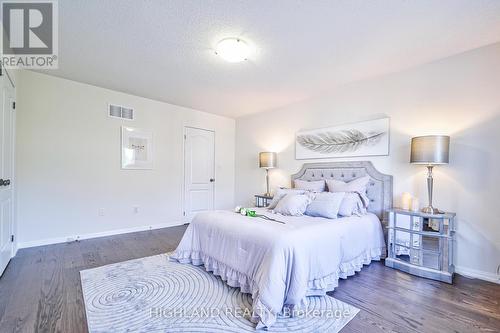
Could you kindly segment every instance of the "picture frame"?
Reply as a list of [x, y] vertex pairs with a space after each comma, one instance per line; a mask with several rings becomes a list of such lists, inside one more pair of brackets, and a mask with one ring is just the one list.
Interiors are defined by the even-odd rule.
[[121, 128], [121, 169], [153, 169], [153, 134], [151, 130], [147, 130], [123, 126]]
[[371, 120], [318, 129], [300, 131], [296, 133], [295, 142], [295, 151], [297, 160], [310, 159], [340, 158], [345, 157], [380, 156], [385, 156], [389, 155], [390, 124], [390, 118], [380, 118], [382, 119]]

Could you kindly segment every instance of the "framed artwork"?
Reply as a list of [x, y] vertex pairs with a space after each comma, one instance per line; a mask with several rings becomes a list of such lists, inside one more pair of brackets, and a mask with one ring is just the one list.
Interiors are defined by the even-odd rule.
[[296, 142], [295, 147], [296, 159], [338, 158], [339, 157], [354, 157], [384, 155], [389, 155], [389, 118], [381, 118], [383, 119], [372, 120], [319, 129], [301, 131], [296, 134]]
[[121, 163], [122, 169], [153, 169], [152, 142], [153, 137], [152, 132], [153, 131], [122, 126], [121, 129]]

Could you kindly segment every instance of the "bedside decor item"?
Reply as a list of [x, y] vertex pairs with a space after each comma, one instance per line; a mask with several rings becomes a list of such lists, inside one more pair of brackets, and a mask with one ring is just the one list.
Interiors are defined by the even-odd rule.
[[445, 282], [452, 283], [454, 271], [453, 256], [453, 251], [455, 239], [455, 213], [430, 214], [400, 209], [389, 209], [389, 215], [388, 238], [388, 258], [385, 259], [385, 265], [415, 275]]
[[409, 210], [411, 206], [412, 197], [410, 193], [406, 192], [404, 192], [401, 197], [401, 208], [407, 210]]
[[326, 128], [303, 131], [296, 133], [296, 159], [332, 158], [337, 157], [367, 156], [382, 155], [389, 155], [389, 117], [375, 120], [366, 121]]
[[416, 197], [412, 197], [411, 200], [411, 210], [414, 212], [418, 212], [420, 208], [420, 203], [418, 198]]
[[121, 129], [121, 163], [122, 169], [153, 169], [152, 131], [122, 126]]
[[259, 155], [259, 166], [260, 168], [264, 168], [266, 171], [266, 191], [265, 196], [271, 196], [270, 192], [269, 183], [269, 169], [274, 168], [277, 166], [277, 154], [274, 152], [260, 152]]
[[265, 207], [269, 206], [272, 200], [273, 200], [273, 196], [269, 196], [260, 194], [257, 194], [253, 197], [255, 197], [255, 207]]
[[439, 214], [443, 212], [433, 206], [433, 176], [432, 172], [435, 165], [445, 164], [449, 164], [449, 147], [450, 137], [442, 135], [432, 135], [428, 136], [422, 136], [411, 138], [411, 146], [410, 163], [415, 164], [423, 164], [427, 166], [428, 172], [427, 180], [428, 194], [428, 206], [423, 208], [422, 212], [430, 214]]

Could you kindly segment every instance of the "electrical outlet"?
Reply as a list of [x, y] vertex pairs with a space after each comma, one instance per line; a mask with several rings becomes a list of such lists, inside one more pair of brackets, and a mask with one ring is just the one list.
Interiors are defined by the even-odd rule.
[[133, 206], [133, 213], [135, 214], [139, 214], [140, 207], [138, 206]]
[[105, 209], [103, 208], [99, 208], [98, 211], [98, 216], [105, 216]]

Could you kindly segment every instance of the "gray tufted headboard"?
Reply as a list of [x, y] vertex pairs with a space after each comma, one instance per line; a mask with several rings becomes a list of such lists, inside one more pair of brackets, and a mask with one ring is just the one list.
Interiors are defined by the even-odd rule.
[[337, 162], [315, 163], [306, 163], [299, 172], [291, 176], [292, 186], [294, 185], [294, 180], [298, 179], [312, 181], [312, 180], [331, 179], [341, 180], [346, 182], [362, 176], [368, 175], [372, 178], [367, 187], [367, 195], [370, 200], [368, 211], [376, 214], [383, 223], [386, 223], [386, 214], [387, 210], [392, 208], [393, 190], [393, 177], [390, 175], [383, 174], [376, 170], [371, 162], [367, 161], [354, 161], [352, 162]]

